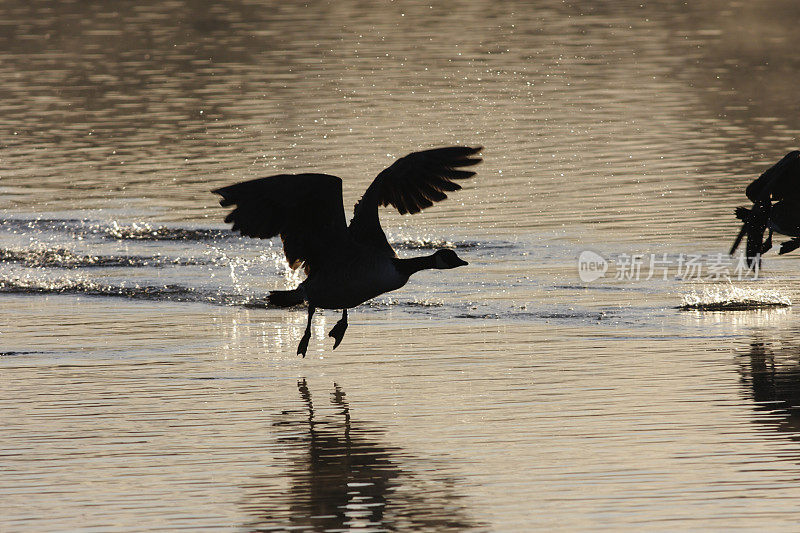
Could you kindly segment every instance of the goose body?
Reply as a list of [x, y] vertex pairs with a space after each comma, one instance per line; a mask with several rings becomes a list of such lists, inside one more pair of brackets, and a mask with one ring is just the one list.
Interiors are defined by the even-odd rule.
[[[772, 205], [768, 222], [768, 229], [787, 236], [796, 237], [800, 237], [800, 201], [794, 200], [782, 200]], [[800, 186], [800, 176], [798, 176], [798, 186]]]
[[377, 296], [400, 288], [407, 283], [409, 276], [404, 276], [397, 268], [390, 256], [374, 254], [368, 250], [358, 250], [345, 261], [329, 269], [308, 277], [300, 286], [307, 301], [313, 302], [315, 307], [326, 309], [346, 309], [355, 307]]
[[449, 249], [438, 250], [431, 255], [407, 259], [398, 258], [380, 225], [377, 207], [392, 205], [402, 214], [416, 213], [448, 197], [446, 193], [462, 189], [456, 181], [474, 176], [475, 172], [460, 169], [482, 162], [475, 156], [482, 148], [453, 146], [412, 153], [396, 161], [375, 178], [356, 205], [349, 225], [345, 224], [341, 179], [327, 174], [283, 174], [243, 182], [211, 191], [222, 196], [220, 205], [235, 207], [224, 220], [233, 224], [232, 229], [246, 236], [265, 239], [280, 235], [287, 261], [292, 268], [303, 268], [308, 276], [296, 289], [270, 292], [270, 304], [282, 307], [308, 303], [308, 323], [296, 353], [305, 356], [310, 335], [311, 320], [316, 309], [343, 309], [342, 317], [329, 334], [335, 339], [334, 349], [340, 344], [347, 326], [347, 310], [378, 296], [404, 286], [415, 272], [426, 269], [449, 269], [468, 264]]

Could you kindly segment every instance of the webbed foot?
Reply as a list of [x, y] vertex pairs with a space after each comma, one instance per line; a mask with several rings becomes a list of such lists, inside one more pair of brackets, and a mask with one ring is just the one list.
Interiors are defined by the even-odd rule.
[[315, 308], [309, 304], [308, 311], [308, 317], [306, 326], [304, 334], [298, 346], [297, 353], [298, 355], [302, 355], [303, 359], [305, 357], [307, 349], [311, 334], [311, 323]]
[[346, 310], [345, 310], [342, 317], [329, 332], [329, 336], [335, 338], [335, 343], [332, 349], [336, 349], [341, 342], [343, 338], [348, 325], [347, 316]]
[[307, 351], [308, 345], [310, 338], [310, 334], [306, 333], [301, 339], [297, 349], [297, 354], [305, 357]]

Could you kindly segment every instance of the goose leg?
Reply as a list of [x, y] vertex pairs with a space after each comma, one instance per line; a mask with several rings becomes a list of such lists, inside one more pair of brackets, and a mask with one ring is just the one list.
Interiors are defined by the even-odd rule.
[[773, 230], [769, 228], [769, 233], [767, 238], [762, 245], [761, 252], [759, 253], [764, 254], [769, 250], [770, 250], [772, 246], [772, 242]]
[[348, 325], [347, 316], [347, 309], [343, 309], [342, 317], [329, 332], [329, 336], [335, 338], [334, 350], [340, 344], [342, 340]]
[[312, 319], [315, 309], [313, 306], [309, 305], [308, 310], [308, 319], [307, 324], [304, 335], [301, 339], [297, 350], [297, 354], [305, 357], [311, 333], [311, 325]]

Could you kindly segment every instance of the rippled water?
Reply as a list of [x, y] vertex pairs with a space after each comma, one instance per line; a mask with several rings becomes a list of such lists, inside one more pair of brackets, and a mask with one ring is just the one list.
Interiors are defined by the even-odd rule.
[[[800, 300], [797, 254], [768, 253], [757, 276], [735, 274], [737, 260], [721, 265], [738, 230], [734, 212], [749, 181], [799, 143], [797, 28], [799, 14], [792, 1], [770, 0], [756, 4], [716, 1], [684, 6], [672, 2], [398, 3], [159, 2], [105, 3], [12, 1], [0, 5], [0, 128], [0, 406], [0, 530], [382, 530], [793, 529], [800, 459], [798, 326], [791, 303]], [[305, 309], [279, 310], [267, 306], [265, 293], [301, 281], [284, 263], [279, 242], [243, 239], [229, 232], [211, 189], [244, 179], [283, 172], [325, 172], [343, 176], [347, 212], [378, 171], [409, 151], [454, 143], [485, 146], [478, 176], [452, 198], [417, 216], [380, 213], [391, 242], [405, 258], [451, 247], [471, 264], [458, 270], [419, 273], [408, 286], [352, 310], [347, 335], [334, 353], [327, 335], [338, 313], [317, 313], [306, 359], [294, 355], [306, 318]], [[578, 276], [578, 257], [605, 260], [605, 275], [589, 281]], [[686, 271], [691, 256], [705, 268], [700, 277]], [[715, 261], [728, 275], [708, 276]], [[639, 271], [624, 268], [638, 254]]]

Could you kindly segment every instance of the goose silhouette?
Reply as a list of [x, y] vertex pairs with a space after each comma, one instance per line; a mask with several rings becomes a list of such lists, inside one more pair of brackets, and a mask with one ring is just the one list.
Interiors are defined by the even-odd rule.
[[398, 258], [380, 224], [377, 207], [392, 205], [402, 214], [414, 214], [448, 197], [446, 193], [462, 189], [456, 181], [471, 178], [476, 172], [462, 169], [480, 163], [482, 159], [475, 156], [482, 147], [451, 146], [412, 153], [399, 159], [377, 175], [354, 208], [354, 215], [348, 227], [343, 206], [341, 178], [325, 174], [283, 174], [246, 181], [211, 191], [221, 196], [220, 206], [236, 206], [224, 220], [244, 236], [265, 239], [280, 235], [286, 260], [293, 269], [304, 268], [307, 278], [296, 289], [271, 291], [267, 300], [274, 306], [287, 307], [308, 302], [308, 321], [296, 353], [305, 357], [311, 333], [311, 322], [316, 309], [342, 309], [342, 317], [328, 334], [335, 339], [334, 349], [340, 344], [347, 328], [347, 310], [381, 294], [398, 289], [405, 285], [412, 274], [425, 269], [450, 269], [469, 264], [449, 249], [440, 249], [430, 255], [405, 259]]
[[[759, 264], [760, 256], [772, 248], [772, 237], [775, 232], [794, 238], [781, 244], [779, 255], [786, 254], [800, 247], [800, 151], [792, 151], [763, 173], [746, 188], [746, 195], [753, 203], [752, 208], [738, 207], [735, 212], [737, 217], [744, 223], [733, 244], [729, 253], [733, 254], [746, 235], [745, 252], [750, 268]], [[764, 234], [768, 229], [768, 236], [764, 241]]]

